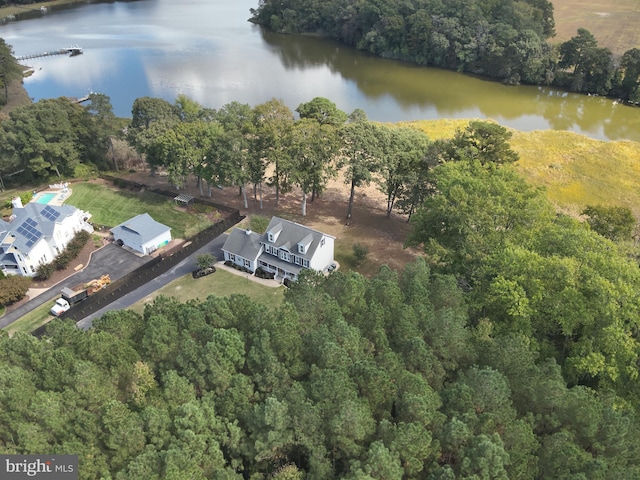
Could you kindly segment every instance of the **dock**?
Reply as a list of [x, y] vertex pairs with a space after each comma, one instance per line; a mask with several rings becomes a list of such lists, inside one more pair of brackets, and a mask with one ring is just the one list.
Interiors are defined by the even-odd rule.
[[50, 56], [65, 55], [74, 56], [79, 55], [83, 53], [82, 47], [75, 46], [73, 47], [69, 47], [53, 51], [27, 55], [15, 57], [18, 62], [26, 60], [31, 59]]

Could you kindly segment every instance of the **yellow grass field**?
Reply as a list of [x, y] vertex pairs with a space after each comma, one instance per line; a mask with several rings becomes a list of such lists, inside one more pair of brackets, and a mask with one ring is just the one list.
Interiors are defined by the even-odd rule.
[[640, 0], [552, 0], [554, 7], [554, 14], [557, 36], [551, 39], [551, 43], [560, 43], [568, 40], [576, 34], [578, 28], [585, 28], [595, 35], [600, 46], [609, 48], [617, 57], [632, 48], [640, 48]]
[[[528, 132], [512, 130], [513, 136], [510, 142], [513, 149], [520, 155], [520, 159], [516, 164], [516, 168], [532, 185], [544, 187], [550, 200], [563, 212], [577, 216], [585, 205], [600, 204], [625, 206], [631, 209], [636, 216], [640, 219], [640, 143], [629, 141], [601, 141], [570, 132], [549, 130]], [[451, 138], [456, 129], [465, 127], [469, 120], [436, 120], [414, 122], [410, 123], [424, 131], [431, 139]]]

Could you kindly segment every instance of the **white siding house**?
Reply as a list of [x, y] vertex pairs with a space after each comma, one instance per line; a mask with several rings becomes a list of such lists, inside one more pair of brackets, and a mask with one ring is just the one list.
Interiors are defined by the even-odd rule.
[[276, 277], [281, 280], [285, 278], [296, 280], [299, 272], [304, 268], [308, 268], [319, 271], [323, 271], [333, 262], [334, 246], [335, 237], [312, 229], [300, 224], [277, 217], [272, 217], [265, 233], [261, 235], [244, 229], [235, 228], [228, 237], [223, 247], [224, 259], [244, 267], [253, 272], [259, 267], [267, 271], [275, 273]]
[[93, 228], [88, 222], [90, 214], [68, 205], [57, 206], [35, 203], [30, 203], [23, 207], [19, 201], [14, 207], [10, 222], [0, 220], [0, 269], [4, 274], [28, 276], [35, 276], [39, 264], [49, 263], [62, 251], [77, 232], [81, 230], [93, 232]]
[[171, 228], [156, 221], [147, 213], [143, 213], [111, 229], [115, 242], [128, 247], [138, 252], [146, 255], [168, 244], [171, 240]]

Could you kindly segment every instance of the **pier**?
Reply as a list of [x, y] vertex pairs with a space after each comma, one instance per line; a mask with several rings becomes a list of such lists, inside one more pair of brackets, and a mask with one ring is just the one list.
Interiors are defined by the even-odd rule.
[[79, 55], [83, 53], [83, 48], [76, 46], [74, 46], [53, 51], [34, 54], [15, 57], [18, 62], [25, 60], [37, 58], [50, 56], [63, 55], [67, 54], [70, 56], [74, 56]]

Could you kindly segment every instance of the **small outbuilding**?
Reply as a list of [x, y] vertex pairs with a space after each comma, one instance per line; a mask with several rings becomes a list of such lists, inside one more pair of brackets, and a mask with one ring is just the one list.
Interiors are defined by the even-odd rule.
[[118, 245], [123, 245], [143, 254], [149, 254], [158, 249], [168, 244], [171, 240], [171, 228], [156, 221], [147, 213], [143, 213], [111, 229], [111, 232], [114, 236], [114, 240]]
[[187, 208], [192, 201], [193, 203], [194, 197], [186, 194], [180, 194], [175, 197], [174, 198], [174, 202], [181, 205]]

